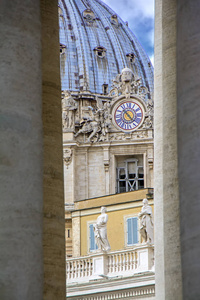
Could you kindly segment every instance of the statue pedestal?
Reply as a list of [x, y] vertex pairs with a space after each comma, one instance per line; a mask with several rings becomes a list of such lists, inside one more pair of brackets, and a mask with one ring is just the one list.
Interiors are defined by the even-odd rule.
[[93, 270], [92, 279], [101, 279], [107, 275], [108, 271], [108, 257], [107, 253], [98, 253], [93, 256]]
[[137, 267], [136, 271], [137, 273], [149, 271], [154, 271], [154, 248], [153, 246], [146, 243], [137, 248]]

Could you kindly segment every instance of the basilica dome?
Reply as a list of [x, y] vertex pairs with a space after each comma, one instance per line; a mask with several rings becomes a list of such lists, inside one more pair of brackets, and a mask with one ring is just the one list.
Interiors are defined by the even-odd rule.
[[75, 92], [88, 91], [97, 94], [107, 94], [111, 88], [113, 79], [120, 73], [122, 69], [127, 68], [131, 69], [136, 77], [140, 78], [143, 85], [147, 87], [150, 93], [148, 96], [149, 98], [153, 96], [153, 68], [149, 59], [135, 36], [128, 27], [128, 25], [110, 8], [106, 4], [99, 0], [59, 0], [59, 7], [60, 44], [61, 62], [61, 73], [62, 89]]

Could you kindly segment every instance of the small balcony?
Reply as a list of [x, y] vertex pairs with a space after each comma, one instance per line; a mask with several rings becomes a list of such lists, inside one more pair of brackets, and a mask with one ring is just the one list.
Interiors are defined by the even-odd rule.
[[82, 283], [100, 279], [105, 278], [103, 279], [121, 278], [135, 275], [140, 273], [154, 272], [154, 246], [146, 244], [141, 244], [131, 249], [125, 250], [115, 251], [107, 253], [96, 253], [86, 256], [75, 258], [70, 258], [66, 260], [67, 284]]

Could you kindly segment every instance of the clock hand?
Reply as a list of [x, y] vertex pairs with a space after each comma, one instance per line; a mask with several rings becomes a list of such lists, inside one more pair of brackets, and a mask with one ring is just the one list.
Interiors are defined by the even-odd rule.
[[126, 111], [125, 114], [129, 117], [130, 121], [132, 118], [128, 112]]

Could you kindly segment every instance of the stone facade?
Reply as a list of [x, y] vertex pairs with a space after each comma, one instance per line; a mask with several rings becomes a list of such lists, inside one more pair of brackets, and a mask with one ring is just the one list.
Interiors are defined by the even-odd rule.
[[[94, 95], [90, 93], [71, 93], [70, 97], [74, 99], [72, 107], [76, 107], [73, 112], [74, 116], [74, 130], [70, 130], [63, 125], [64, 163], [65, 182], [71, 183], [65, 189], [65, 203], [74, 203], [74, 201], [111, 194], [118, 192], [117, 187], [116, 168], [122, 168], [125, 160], [136, 159], [141, 166], [144, 178], [144, 187], [149, 187], [153, 186], [153, 100], [147, 96], [148, 89], [141, 85], [140, 81], [134, 75], [130, 69], [126, 69], [113, 80], [113, 87], [107, 97], [100, 95]], [[121, 109], [121, 114], [123, 117], [123, 105], [135, 106], [135, 110], [130, 108], [131, 115], [136, 113], [134, 111], [142, 109], [138, 119], [139, 125], [136, 121], [138, 116], [133, 117], [133, 122], [128, 119], [127, 123], [123, 123], [120, 119], [116, 124], [116, 111]], [[124, 73], [128, 71], [130, 74], [130, 79], [123, 79]], [[132, 190], [138, 189], [134, 186]], [[125, 108], [126, 112], [129, 108]]]

